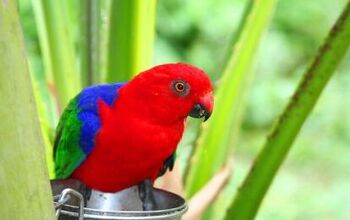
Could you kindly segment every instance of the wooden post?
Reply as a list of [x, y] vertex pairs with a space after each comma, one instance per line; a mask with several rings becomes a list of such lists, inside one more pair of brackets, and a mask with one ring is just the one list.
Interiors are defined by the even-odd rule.
[[25, 53], [18, 15], [18, 7], [16, 1], [12, 0], [0, 0], [0, 211], [1, 219], [25, 219], [29, 220], [46, 219], [54, 219], [52, 199], [49, 183], [47, 167], [45, 161], [44, 144], [41, 133], [32, 90], [31, 81], [25, 56]]

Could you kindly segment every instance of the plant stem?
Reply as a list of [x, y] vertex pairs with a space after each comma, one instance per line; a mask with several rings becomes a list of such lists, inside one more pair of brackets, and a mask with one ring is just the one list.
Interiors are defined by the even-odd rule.
[[59, 105], [61, 109], [65, 106], [74, 95], [80, 90], [81, 86], [77, 69], [76, 60], [76, 55], [72, 38], [69, 32], [65, 16], [65, 11], [63, 10], [62, 1], [31, 0], [35, 11], [35, 18], [36, 18], [40, 41], [41, 49], [43, 53], [44, 65], [46, 74], [53, 78], [55, 87], [58, 97]]
[[229, 48], [225, 51], [225, 55], [223, 59], [223, 64], [221, 68], [222, 71], [220, 72], [224, 72], [227, 64], [229, 61], [232, 55], [232, 48], [230, 48], [234, 45], [236, 45], [236, 44], [240, 38], [250, 13], [252, 9], [253, 4], [255, 0], [249, 0], [246, 4], [244, 9], [243, 14], [238, 27], [236, 31], [232, 34], [229, 44], [231, 47]]
[[100, 44], [100, 1], [92, 0], [81, 0], [81, 4], [82, 8], [81, 10], [82, 14], [81, 19], [82, 34], [81, 43], [81, 75], [82, 83], [83, 87], [89, 86], [93, 84], [97, 84], [100, 83], [100, 63], [99, 59], [100, 51], [99, 52]]
[[0, 1], [0, 98], [1, 102], [0, 115], [0, 183], [0, 207], [1, 219], [26, 219], [30, 220], [43, 219], [55, 219], [53, 211], [54, 210], [45, 161], [44, 145], [38, 119], [36, 112], [34, 99], [30, 76], [25, 55], [25, 51], [21, 29], [18, 14], [18, 7], [16, 1]]
[[343, 12], [333, 27], [310, 67], [306, 71], [302, 80], [285, 110], [280, 117], [277, 123], [258, 156], [242, 186], [241, 186], [237, 195], [232, 205], [227, 214], [226, 219], [235, 220], [253, 219], [256, 214], [261, 202], [273, 179], [278, 169], [281, 165], [301, 127], [314, 106], [319, 96], [345, 54], [350, 44], [350, 0]]
[[113, 0], [111, 5], [109, 39], [109, 48], [107, 58], [107, 82], [127, 81], [134, 75], [140, 71], [151, 66], [153, 61], [153, 51], [155, 27], [155, 12], [156, 0], [131, 0], [127, 1], [123, 0]]
[[223, 74], [216, 92], [215, 102], [215, 106], [220, 106], [220, 108], [215, 108], [211, 118], [198, 139], [197, 148], [192, 161], [187, 179], [186, 185], [187, 195], [190, 196], [194, 195], [214, 174], [223, 164], [227, 157], [229, 150], [232, 145], [231, 141], [237, 137], [244, 107], [245, 100], [252, 76], [251, 70], [256, 52], [260, 41], [273, 13], [276, 4], [276, 0], [268, 0], [264, 1], [254, 0], [249, 3], [248, 9], [250, 9], [249, 13], [244, 13], [247, 18], [243, 18], [246, 22], [237, 42], [232, 48], [231, 54]]

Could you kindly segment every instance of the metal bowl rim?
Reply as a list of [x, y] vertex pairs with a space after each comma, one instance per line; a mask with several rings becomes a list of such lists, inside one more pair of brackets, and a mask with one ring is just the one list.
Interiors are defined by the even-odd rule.
[[[187, 203], [184, 203], [184, 204], [178, 207], [170, 209], [159, 210], [151, 211], [103, 211], [96, 209], [88, 208], [84, 208], [84, 218], [101, 219], [106, 219], [110, 220], [117, 219], [123, 220], [122, 219], [128, 220], [133, 219], [137, 220], [146, 219], [161, 219], [172, 218], [180, 216], [184, 214], [188, 209]], [[70, 216], [74, 217], [78, 217], [78, 213], [73, 211], [68, 211], [63, 209], [59, 212], [61, 213]], [[78, 206], [64, 205], [64, 207], [68, 207], [76, 209], [78, 209]], [[129, 216], [118, 216], [118, 214], [123, 215], [131, 215]], [[132, 214], [137, 214], [141, 216], [132, 216]], [[105, 213], [102, 215], [96, 214], [100, 212], [100, 213]], [[146, 216], [142, 216], [139, 214], [142, 214]], [[108, 214], [112, 214], [113, 215], [108, 215]]]

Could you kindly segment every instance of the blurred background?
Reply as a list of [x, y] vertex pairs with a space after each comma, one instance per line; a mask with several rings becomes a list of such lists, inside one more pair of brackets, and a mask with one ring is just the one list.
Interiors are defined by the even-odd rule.
[[[282, 168], [278, 173], [262, 204], [257, 219], [261, 220], [298, 219], [317, 219], [322, 220], [350, 218], [350, 115], [350, 100], [346, 97], [350, 97], [350, 55], [349, 52], [322, 95], [313, 112], [303, 127]], [[265, 137], [278, 116], [282, 112], [307, 66], [311, 61], [345, 4], [346, 0], [321, 0], [315, 1], [293, 0], [279, 0], [269, 26], [257, 50], [253, 68], [254, 76], [247, 99], [239, 134], [232, 147], [234, 152], [234, 163], [233, 174], [229, 183], [233, 186], [224, 188], [226, 196], [219, 195], [216, 207], [222, 207], [220, 202], [227, 204], [228, 196], [233, 194], [247, 172], [256, 154], [264, 142]], [[231, 40], [238, 30], [247, 0], [205, 0], [201, 1], [189, 0], [158, 0], [156, 11], [156, 31], [154, 51], [154, 64], [173, 62], [183, 62], [190, 63], [206, 71], [217, 86], [220, 82], [220, 75], [224, 68], [225, 60], [231, 48]], [[47, 143], [52, 142], [55, 127], [61, 110], [57, 106], [53, 108], [54, 86], [45, 73], [38, 33], [38, 22], [34, 18], [33, 7], [30, 0], [20, 0], [20, 14], [36, 95], [41, 97], [43, 108], [41, 115], [44, 111], [51, 112], [41, 119], [49, 133]], [[194, 138], [198, 126], [189, 124], [178, 154], [182, 169], [185, 173], [192, 148]], [[66, 18], [73, 23], [80, 17], [74, 10], [79, 7], [79, 1], [64, 1], [68, 4]], [[79, 44], [79, 26], [70, 29], [75, 46]], [[108, 12], [102, 10], [101, 16], [104, 24], [108, 23]]]

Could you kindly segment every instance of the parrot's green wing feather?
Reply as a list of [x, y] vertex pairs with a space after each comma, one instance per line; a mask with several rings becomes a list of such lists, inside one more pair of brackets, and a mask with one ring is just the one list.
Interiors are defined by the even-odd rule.
[[79, 138], [82, 124], [78, 117], [77, 98], [74, 98], [69, 104], [66, 108], [61, 118], [56, 130], [56, 137], [54, 145], [55, 171], [56, 179], [64, 179], [70, 176], [79, 164], [87, 157], [79, 145]]

